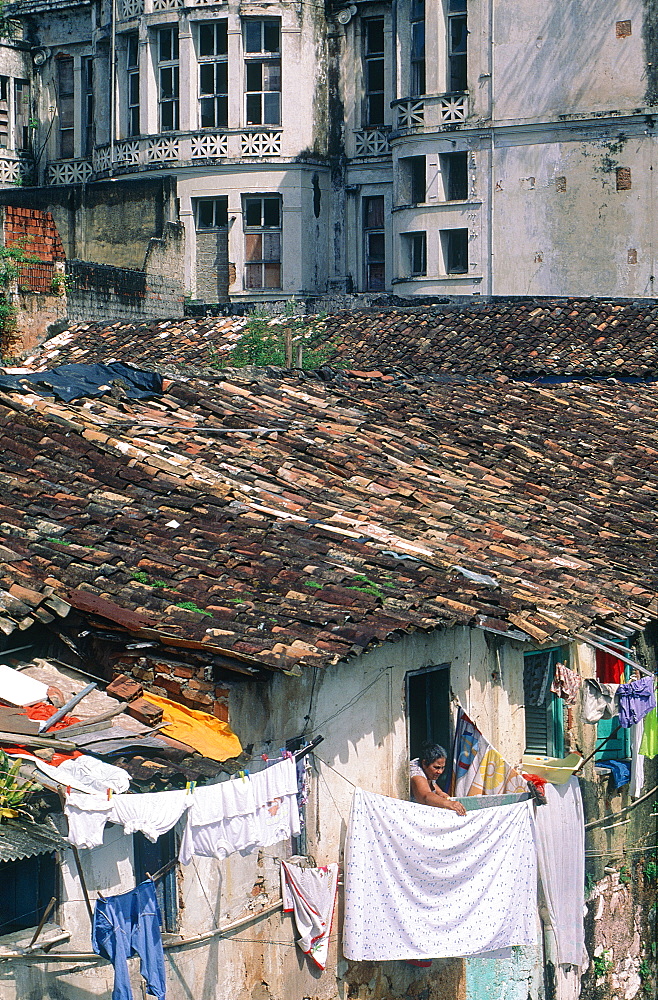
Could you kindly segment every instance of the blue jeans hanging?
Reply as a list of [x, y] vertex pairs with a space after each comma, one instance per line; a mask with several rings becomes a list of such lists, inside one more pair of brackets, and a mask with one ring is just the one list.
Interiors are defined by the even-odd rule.
[[147, 991], [160, 1000], [164, 1000], [166, 987], [164, 957], [161, 935], [161, 917], [153, 881], [147, 880], [129, 892], [97, 900], [95, 909], [92, 932], [92, 947], [97, 954], [111, 961], [116, 972], [112, 1000], [133, 1000], [128, 970], [127, 959], [136, 953], [140, 958], [140, 971], [146, 982]]

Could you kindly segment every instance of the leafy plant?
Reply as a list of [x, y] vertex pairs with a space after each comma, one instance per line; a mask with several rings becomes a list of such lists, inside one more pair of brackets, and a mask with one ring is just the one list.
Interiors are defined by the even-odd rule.
[[[16, 319], [17, 311], [9, 297], [9, 284], [18, 277], [20, 272], [20, 264], [33, 263], [42, 263], [38, 257], [26, 253], [24, 248], [20, 246], [7, 247], [0, 245], [0, 358], [7, 355], [16, 338]], [[0, 1], [0, 37], [9, 37], [3, 33], [3, 9]]]
[[54, 537], [47, 537], [45, 540], [51, 543], [66, 546], [73, 544], [71, 542], [60, 538]]
[[658, 874], [658, 866], [655, 861], [649, 861], [645, 863], [643, 869], [643, 873], [648, 882], [654, 883]]
[[317, 369], [329, 361], [333, 354], [331, 342], [319, 345], [316, 338], [308, 336], [308, 328], [303, 318], [295, 316], [296, 304], [294, 298], [285, 304], [286, 325], [270, 326], [268, 314], [255, 312], [249, 317], [244, 331], [232, 351], [220, 355], [214, 347], [209, 347], [210, 364], [219, 368], [233, 367], [238, 368], [251, 366], [260, 367], [270, 366], [281, 367], [286, 364], [286, 332], [292, 337], [294, 342], [303, 341], [302, 368], [308, 370]]
[[594, 973], [597, 978], [603, 978], [613, 967], [610, 951], [603, 951], [600, 955], [594, 956], [593, 961]]
[[591, 872], [586, 872], [585, 877], [585, 889], [587, 893], [590, 893], [596, 884], [596, 881], [594, 877]]
[[138, 582], [144, 584], [149, 584], [149, 578], [147, 573], [142, 571], [137, 571], [132, 574], [133, 579]]
[[370, 594], [381, 599], [385, 598], [377, 583], [371, 580], [366, 575], [357, 574], [344, 584], [348, 589], [353, 589]]
[[13, 763], [4, 751], [0, 751], [0, 822], [4, 819], [18, 817], [23, 811], [22, 807], [34, 783], [29, 781], [22, 781], [19, 777], [19, 770], [22, 763], [20, 758]]
[[194, 602], [190, 601], [182, 601], [184, 602], [176, 603], [175, 607], [186, 610], [198, 613], [204, 615], [212, 617], [212, 613], [206, 610], [199, 608]]
[[151, 586], [159, 589], [166, 588], [170, 585], [165, 581], [157, 579], [152, 581], [151, 582]]
[[631, 884], [632, 879], [632, 875], [630, 869], [626, 864], [620, 868], [619, 875], [619, 880], [621, 884], [626, 886]]

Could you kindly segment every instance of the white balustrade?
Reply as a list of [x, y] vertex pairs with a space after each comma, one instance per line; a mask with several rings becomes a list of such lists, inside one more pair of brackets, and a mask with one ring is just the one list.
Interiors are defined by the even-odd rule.
[[91, 161], [88, 159], [72, 159], [54, 162], [49, 164], [46, 175], [46, 183], [49, 185], [66, 185], [86, 182], [91, 177], [93, 170]]
[[383, 155], [390, 152], [387, 131], [380, 129], [366, 129], [354, 131], [355, 151], [356, 157]]

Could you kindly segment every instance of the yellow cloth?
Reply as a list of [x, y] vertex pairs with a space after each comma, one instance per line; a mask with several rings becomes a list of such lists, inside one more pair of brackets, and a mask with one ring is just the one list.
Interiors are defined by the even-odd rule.
[[489, 746], [481, 761], [476, 775], [468, 791], [468, 795], [501, 794], [523, 792], [527, 791], [527, 784], [518, 772], [508, 764], [496, 749]]
[[228, 724], [207, 713], [191, 709], [167, 699], [145, 691], [144, 698], [163, 710], [163, 721], [168, 725], [161, 731], [166, 735], [188, 745], [207, 758], [221, 762], [239, 755], [242, 749], [239, 739], [232, 731]]

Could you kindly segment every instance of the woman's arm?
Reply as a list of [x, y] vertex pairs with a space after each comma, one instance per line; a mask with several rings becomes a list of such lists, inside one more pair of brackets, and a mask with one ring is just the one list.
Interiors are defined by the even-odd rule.
[[459, 816], [466, 816], [466, 811], [462, 803], [453, 800], [444, 792], [440, 789], [432, 790], [428, 780], [425, 776], [413, 776], [411, 779], [411, 785], [414, 799], [419, 803], [437, 807], [449, 809], [456, 812]]

